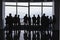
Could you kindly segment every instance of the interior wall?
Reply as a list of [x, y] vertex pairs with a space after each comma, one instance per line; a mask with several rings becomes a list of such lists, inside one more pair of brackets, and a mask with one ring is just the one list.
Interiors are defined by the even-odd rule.
[[4, 36], [3, 25], [2, 14], [2, 0], [0, 0], [0, 40], [4, 40]]
[[[60, 40], [60, 15], [59, 17], [59, 40]], [[59, 16], [60, 14], [60, 1], [59, 3]]]

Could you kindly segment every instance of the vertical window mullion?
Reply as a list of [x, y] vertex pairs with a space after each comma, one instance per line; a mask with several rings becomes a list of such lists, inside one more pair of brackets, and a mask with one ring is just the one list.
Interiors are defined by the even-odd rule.
[[18, 12], [17, 6], [18, 8], [17, 4], [17, 0], [16, 2], [16, 16]]
[[41, 15], [43, 15], [43, 2], [41, 2]]
[[28, 2], [28, 16], [30, 16], [30, 2]]

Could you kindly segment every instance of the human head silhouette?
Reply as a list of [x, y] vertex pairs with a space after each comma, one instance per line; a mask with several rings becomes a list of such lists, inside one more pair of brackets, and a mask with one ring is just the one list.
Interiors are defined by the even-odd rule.
[[17, 17], [17, 15], [14, 16]]
[[32, 16], [35, 17], [35, 15]]
[[9, 16], [11, 16], [11, 13], [9, 13]]
[[27, 14], [26, 15], [27, 17]]
[[48, 15], [47, 18], [49, 17]]
[[39, 18], [39, 13], [38, 16]]
[[5, 17], [8, 18], [8, 17], [9, 16]]
[[51, 19], [52, 19], [51, 15], [50, 18]]
[[42, 14], [45, 15], [45, 14], [46, 13]]
[[18, 17], [20, 16], [19, 14]]

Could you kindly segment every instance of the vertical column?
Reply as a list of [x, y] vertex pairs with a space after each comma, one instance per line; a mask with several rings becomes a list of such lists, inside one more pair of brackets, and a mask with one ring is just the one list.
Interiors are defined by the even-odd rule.
[[41, 2], [41, 15], [43, 15], [43, 2]]
[[54, 38], [52, 39], [57, 40], [59, 40], [59, 1], [58, 0], [54, 0], [54, 11], [56, 19], [56, 22], [54, 26], [53, 34]]
[[28, 2], [28, 16], [30, 16], [30, 2]]
[[4, 36], [3, 25], [2, 13], [2, 0], [0, 0], [0, 40], [4, 40]]
[[17, 5], [17, 0], [16, 2], [16, 16], [18, 12]]
[[60, 40], [60, 0], [59, 2], [59, 40]]

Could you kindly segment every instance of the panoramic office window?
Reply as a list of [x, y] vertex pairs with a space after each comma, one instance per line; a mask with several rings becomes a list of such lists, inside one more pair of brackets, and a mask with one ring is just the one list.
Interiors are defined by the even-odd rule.
[[41, 18], [42, 14], [44, 14], [45, 12], [46, 16], [50, 16], [49, 17], [53, 15], [54, 14], [53, 11], [54, 11], [53, 8], [53, 2], [29, 2], [31, 3], [25, 2], [5, 2], [5, 17], [9, 15], [10, 12], [14, 18], [14, 16], [15, 14], [20, 15], [21, 21], [22, 19], [25, 15], [26, 13], [28, 15], [29, 14], [32, 18], [34, 14], [37, 18], [37, 15], [40, 15]]

